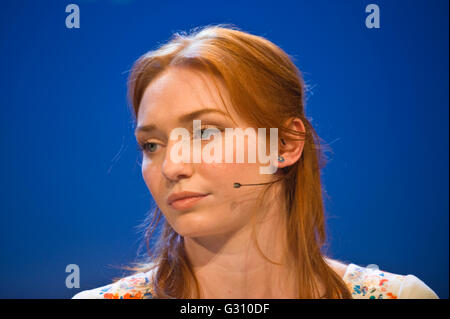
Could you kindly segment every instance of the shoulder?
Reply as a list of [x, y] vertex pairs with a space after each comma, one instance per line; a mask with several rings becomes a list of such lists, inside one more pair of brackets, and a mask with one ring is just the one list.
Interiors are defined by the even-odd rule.
[[350, 291], [353, 298], [358, 299], [437, 299], [439, 298], [433, 290], [417, 277], [411, 274], [405, 275], [395, 274], [380, 270], [376, 268], [359, 266], [355, 264], [350, 263], [346, 268], [343, 279]]
[[125, 277], [113, 283], [97, 288], [82, 291], [73, 296], [72, 299], [147, 299], [152, 298], [153, 293], [152, 284], [152, 271], [145, 273], [140, 273]]

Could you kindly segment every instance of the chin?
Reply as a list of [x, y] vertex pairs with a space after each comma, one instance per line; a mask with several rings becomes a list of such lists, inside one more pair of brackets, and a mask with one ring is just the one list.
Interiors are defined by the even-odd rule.
[[206, 216], [204, 216], [204, 213], [192, 211], [183, 213], [174, 218], [170, 224], [175, 231], [182, 236], [192, 237], [196, 237], [214, 234], [220, 231], [221, 226], [217, 224]]
[[218, 230], [216, 228], [215, 232], [213, 229], [203, 229], [199, 227], [192, 228], [182, 227], [178, 227], [177, 229], [173, 228], [179, 235], [183, 237], [194, 238], [209, 236], [217, 234]]

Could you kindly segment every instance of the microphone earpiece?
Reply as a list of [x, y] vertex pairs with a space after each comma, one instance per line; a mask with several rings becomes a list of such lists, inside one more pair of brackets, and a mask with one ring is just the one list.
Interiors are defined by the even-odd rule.
[[[249, 184], [243, 184], [236, 182], [233, 184], [233, 188], [240, 188], [242, 186], [253, 186], [269, 184], [277, 182], [281, 180], [282, 179], [278, 179], [278, 180], [270, 182], [265, 183]], [[283, 156], [279, 156], [278, 159], [279, 162], [284, 162], [284, 160]], [[284, 140], [282, 138], [281, 140], [282, 144], [285, 145], [286, 145]]]
[[254, 184], [241, 184], [237, 182], [236, 181], [233, 185], [234, 188], [240, 188], [242, 186], [252, 186], [261, 185], [273, 183], [273, 182], [264, 183]]
[[277, 182], [283, 179], [281, 177], [280, 179], [273, 181], [264, 183], [250, 184], [243, 184], [236, 182], [233, 184], [234, 189], [235, 188], [240, 188], [242, 186], [254, 186], [270, 184]]

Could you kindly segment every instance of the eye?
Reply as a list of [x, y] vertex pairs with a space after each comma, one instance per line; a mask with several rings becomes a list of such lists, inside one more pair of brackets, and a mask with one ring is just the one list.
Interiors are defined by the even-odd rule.
[[202, 127], [201, 129], [194, 132], [194, 138], [199, 138], [203, 140], [207, 140], [211, 138], [210, 137], [215, 131], [216, 130], [211, 130], [211, 128], [218, 129], [219, 131], [223, 131], [223, 129], [213, 126]]
[[139, 143], [138, 146], [138, 150], [139, 150], [146, 153], [155, 153], [156, 151], [156, 147], [161, 145], [158, 144], [153, 142], [146, 142], [144, 143]]

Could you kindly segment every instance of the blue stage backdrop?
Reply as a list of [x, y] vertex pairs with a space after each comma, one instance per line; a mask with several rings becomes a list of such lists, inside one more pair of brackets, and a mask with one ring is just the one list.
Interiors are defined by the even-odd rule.
[[[389, 1], [381, 0], [323, 1], [154, 1], [132, 0], [10, 1], [0, 3], [0, 136], [1, 298], [69, 298], [79, 291], [104, 285], [123, 273], [120, 267], [134, 260], [141, 238], [137, 228], [154, 203], [142, 179], [131, 114], [127, 107], [126, 80], [133, 62], [142, 54], [167, 40], [173, 32], [210, 24], [231, 23], [243, 30], [268, 38], [293, 56], [309, 87], [307, 112], [319, 134], [334, 149], [323, 175], [324, 185], [331, 199], [326, 202], [332, 257], [362, 265], [375, 264], [388, 272], [417, 275], [442, 298], [448, 298], [449, 242], [449, 93], [448, 1]], [[70, 289], [65, 285], [67, 264], [76, 264], [80, 267], [81, 287]], [[372, 2], [380, 7], [380, 28], [367, 29], [365, 8]], [[66, 5], [76, 3], [80, 10], [80, 28], [66, 28]]]

